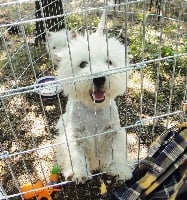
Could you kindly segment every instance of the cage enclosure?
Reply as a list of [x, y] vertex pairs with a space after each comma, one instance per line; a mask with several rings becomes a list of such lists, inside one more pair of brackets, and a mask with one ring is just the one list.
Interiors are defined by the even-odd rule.
[[[45, 181], [41, 187], [50, 191], [49, 178], [51, 170], [56, 163], [56, 158], [54, 153], [55, 139], [57, 135], [56, 125], [59, 118], [66, 110], [67, 97], [61, 92], [54, 95], [42, 95], [39, 85], [49, 89], [52, 83], [57, 84], [55, 79], [57, 66], [52, 57], [52, 53], [49, 49], [48, 34], [63, 30], [67, 35], [69, 31], [74, 30], [80, 35], [85, 35], [89, 41], [90, 33], [95, 33], [104, 9], [107, 13], [105, 27], [106, 43], [110, 37], [116, 38], [129, 52], [124, 55], [122, 59], [130, 58], [128, 66], [121, 66], [115, 70], [103, 70], [102, 75], [108, 76], [126, 71], [130, 72], [125, 93], [115, 99], [118, 109], [120, 119], [121, 129], [126, 130], [127, 140], [127, 157], [137, 161], [146, 157], [147, 149], [152, 141], [167, 128], [186, 120], [187, 88], [187, 1], [178, 0], [174, 1], [165, 0], [161, 1], [137, 0], [112, 1], [102, 0], [97, 1], [81, 0], [77, 1], [73, 0], [68, 1], [52, 0], [48, 1], [38, 0], [0, 0], [0, 108], [1, 112], [0, 121], [0, 199], [24, 199], [24, 194], [20, 187], [30, 182], [33, 190], [33, 198], [38, 199], [41, 188], [37, 189], [33, 185], [41, 180]], [[51, 199], [99, 199], [102, 193], [100, 189], [102, 182], [106, 184], [107, 192], [111, 193], [121, 183], [107, 173], [99, 171], [93, 171], [91, 179], [82, 184], [77, 184], [69, 180], [65, 180], [62, 174], [59, 178], [58, 186], [61, 190], [57, 192], [52, 192]], [[92, 78], [92, 74], [81, 77], [72, 76], [61, 81], [64, 85], [83, 81]], [[53, 77], [52, 82], [46, 81], [44, 77]], [[67, 40], [67, 48], [71, 42]], [[97, 119], [97, 110], [94, 115]], [[43, 80], [42, 84], [37, 80]], [[95, 73], [96, 77], [101, 75]]]

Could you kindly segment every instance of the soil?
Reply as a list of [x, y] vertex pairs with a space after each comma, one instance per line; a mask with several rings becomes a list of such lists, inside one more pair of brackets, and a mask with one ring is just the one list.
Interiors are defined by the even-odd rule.
[[[43, 43], [38, 46], [34, 46], [34, 40], [33, 23], [29, 28], [25, 25], [27, 32], [27, 46], [20, 27], [7, 32], [6, 27], [0, 27], [0, 32], [3, 36], [0, 40], [0, 90], [1, 94], [0, 103], [0, 108], [1, 112], [0, 119], [0, 152], [8, 151], [10, 157], [3, 157], [0, 161], [0, 183], [8, 195], [14, 195], [9, 199], [17, 200], [22, 198], [18, 195], [21, 186], [29, 182], [35, 182], [45, 179], [48, 183], [50, 173], [55, 161], [52, 145], [57, 132], [55, 126], [59, 116], [65, 112], [65, 106], [68, 98], [61, 94], [56, 98], [52, 99], [43, 98], [34, 91], [23, 90], [26, 86], [31, 86], [35, 83], [36, 79], [42, 76], [55, 74], [55, 68], [52, 64]], [[143, 89], [141, 88], [142, 78], [142, 70], [133, 70], [130, 76], [127, 93], [115, 99], [119, 109], [121, 127], [135, 125], [127, 129], [128, 157], [136, 160], [145, 158], [147, 155], [147, 150], [152, 141], [166, 129], [166, 127], [174, 125], [183, 119], [182, 113], [171, 117], [165, 117], [154, 120], [148, 120], [141, 126], [136, 126], [137, 123], [141, 123], [140, 119], [148, 119], [152, 116], [158, 116], [164, 113], [173, 112], [181, 109], [182, 96], [178, 90], [171, 95], [167, 80], [171, 78], [160, 80], [158, 91], [156, 81], [145, 71], [143, 79]], [[95, 174], [91, 180], [85, 182], [85, 184], [77, 184], [69, 182], [61, 187], [62, 191], [52, 193], [52, 199], [61, 200], [72, 200], [76, 199], [87, 200], [94, 200], [104, 198], [101, 193], [101, 182], [105, 183], [108, 195], [123, 183], [106, 174], [103, 174], [99, 172], [92, 172]], [[29, 19], [33, 19], [33, 3], [20, 4], [17, 8], [14, 4], [7, 7], [0, 7], [0, 25], [12, 22], [19, 13], [13, 11], [21, 9], [23, 11], [22, 15], [27, 17], [29, 12]], [[66, 5], [67, 12], [71, 12], [70, 8], [73, 4], [76, 11], [80, 11], [85, 5], [81, 3], [83, 1], [72, 1]], [[140, 30], [140, 23], [134, 19], [132, 23], [128, 26], [135, 32]], [[122, 23], [118, 28], [116, 25], [110, 33], [116, 36], [123, 27]], [[176, 80], [182, 85], [185, 81], [185, 77], [183, 74]], [[130, 63], [135, 63], [140, 61], [140, 56], [134, 56]], [[97, 2], [93, 1], [87, 7], [97, 6]], [[171, 96], [172, 98], [171, 110], [169, 112], [168, 107]], [[130, 37], [128, 40], [130, 44], [134, 42], [134, 38]], [[114, 12], [114, 21], [118, 20], [118, 15]], [[60, 182], [64, 181], [63, 175], [60, 175]], [[156, 90], [159, 97], [156, 103]], [[154, 76], [156, 73], [155, 66], [151, 66], [155, 71]], [[102, 1], [99, 2], [103, 5]]]

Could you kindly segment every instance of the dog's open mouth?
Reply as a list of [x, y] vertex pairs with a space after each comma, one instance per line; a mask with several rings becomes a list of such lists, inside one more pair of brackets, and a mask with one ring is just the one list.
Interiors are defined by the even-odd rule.
[[93, 91], [91, 89], [90, 93], [91, 99], [96, 103], [102, 103], [105, 99], [105, 90], [101, 89], [97, 89]]

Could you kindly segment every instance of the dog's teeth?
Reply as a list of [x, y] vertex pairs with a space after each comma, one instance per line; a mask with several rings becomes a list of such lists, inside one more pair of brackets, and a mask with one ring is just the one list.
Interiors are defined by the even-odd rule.
[[105, 92], [103, 91], [94, 91], [92, 94], [93, 99], [96, 101], [100, 101], [104, 99], [105, 97]]

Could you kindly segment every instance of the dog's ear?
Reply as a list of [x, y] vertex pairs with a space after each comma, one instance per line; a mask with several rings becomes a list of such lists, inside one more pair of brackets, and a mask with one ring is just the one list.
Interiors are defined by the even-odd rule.
[[104, 34], [104, 30], [106, 25], [106, 18], [107, 14], [106, 16], [106, 10], [104, 10], [99, 23], [98, 26], [97, 31], [96, 29], [96, 34], [99, 35], [103, 35]]
[[71, 30], [70, 30], [69, 34], [70, 32], [70, 38], [72, 39], [76, 39], [78, 35], [77, 31], [73, 29]]

